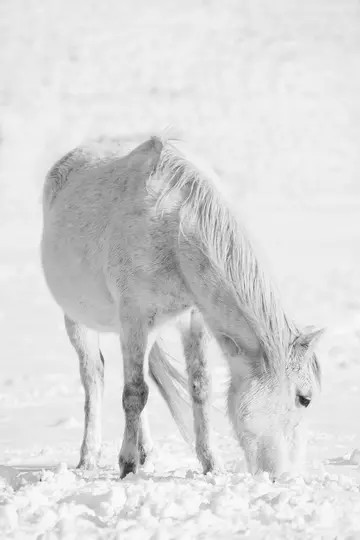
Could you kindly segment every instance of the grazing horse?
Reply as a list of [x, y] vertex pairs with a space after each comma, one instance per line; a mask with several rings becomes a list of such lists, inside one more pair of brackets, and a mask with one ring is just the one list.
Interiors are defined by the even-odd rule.
[[209, 379], [204, 347], [208, 331], [215, 337], [229, 366], [228, 413], [238, 440], [244, 451], [250, 473], [266, 471], [274, 477], [290, 469], [300, 452], [303, 439], [300, 432], [303, 414], [320, 382], [320, 369], [314, 350], [322, 330], [303, 333], [287, 318], [274, 291], [260, 267], [246, 234], [217, 190], [218, 178], [180, 150], [174, 141], [152, 137], [129, 152], [115, 141], [76, 148], [57, 162], [49, 172], [45, 182], [43, 200], [44, 225], [42, 240], [42, 263], [48, 287], [65, 314], [65, 324], [69, 338], [79, 357], [82, 382], [85, 392], [85, 429], [79, 466], [87, 468], [97, 466], [101, 443], [101, 406], [103, 387], [104, 361], [98, 345], [98, 333], [113, 332], [120, 336], [124, 370], [123, 407], [125, 414], [125, 429], [119, 460], [121, 478], [136, 470], [152, 447], [144, 409], [148, 396], [147, 372], [157, 385], [184, 435], [187, 429], [182, 419], [184, 396], [181, 392], [185, 382], [172, 366], [157, 343], [158, 329], [166, 323], [176, 322], [180, 330], [188, 374], [188, 388], [192, 402], [196, 452], [205, 473], [214, 469], [215, 461], [209, 439]]

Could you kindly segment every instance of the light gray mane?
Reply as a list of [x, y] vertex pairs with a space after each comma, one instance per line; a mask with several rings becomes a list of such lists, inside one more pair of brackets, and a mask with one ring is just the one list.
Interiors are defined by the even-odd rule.
[[184, 156], [170, 141], [165, 141], [156, 172], [163, 177], [164, 184], [158, 200], [158, 206], [164, 209], [167, 201], [176, 200], [176, 194], [182, 192], [179, 203], [180, 229], [184, 234], [196, 230], [202, 244], [200, 248], [209, 258], [211, 262], [234, 292], [239, 306], [258, 337], [271, 364], [284, 363], [290, 343], [298, 333], [294, 324], [288, 321], [275, 291], [264, 274], [248, 240], [245, 233], [218, 192], [214, 184], [216, 177], [213, 173], [205, 174]]

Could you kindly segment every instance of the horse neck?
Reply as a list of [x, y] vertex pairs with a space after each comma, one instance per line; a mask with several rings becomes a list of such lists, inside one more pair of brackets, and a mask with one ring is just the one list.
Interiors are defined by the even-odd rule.
[[262, 347], [259, 338], [244, 314], [232, 289], [216, 270], [208, 255], [201, 250], [195, 236], [191, 240], [181, 235], [178, 244], [178, 254], [181, 271], [184, 279], [193, 297], [195, 303], [202, 313], [206, 322], [222, 349], [226, 348], [224, 337], [229, 338], [246, 355], [250, 357], [257, 357], [261, 355]]

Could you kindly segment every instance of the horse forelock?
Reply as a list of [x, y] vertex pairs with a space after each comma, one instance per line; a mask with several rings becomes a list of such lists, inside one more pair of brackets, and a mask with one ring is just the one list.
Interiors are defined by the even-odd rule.
[[163, 141], [163, 148], [157, 168], [157, 173], [163, 177], [163, 186], [157, 201], [158, 208], [164, 211], [168, 201], [173, 201], [175, 193], [181, 192], [182, 196], [178, 198], [180, 230], [186, 237], [195, 231], [201, 243], [198, 247], [207, 255], [215, 268], [233, 291], [239, 306], [261, 343], [271, 368], [284, 368], [288, 357], [290, 344], [296, 332], [295, 326], [287, 319], [275, 290], [260, 266], [252, 248], [245, 229], [241, 226], [220, 194], [216, 186], [220, 181], [213, 171], [203, 171], [203, 167], [199, 168], [179, 150], [172, 141]]

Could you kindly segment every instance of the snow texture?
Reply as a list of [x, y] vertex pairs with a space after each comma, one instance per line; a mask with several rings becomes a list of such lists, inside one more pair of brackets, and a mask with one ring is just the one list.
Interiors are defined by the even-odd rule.
[[[360, 3], [355, 0], [184, 0], [177, 2], [66, 0], [4, 0], [0, 1], [0, 330], [1, 334], [0, 423], [0, 538], [44, 540], [238, 538], [360, 539], [360, 435], [358, 415], [360, 408], [360, 68]], [[83, 396], [76, 359], [64, 333], [61, 313], [49, 295], [41, 275], [38, 250], [41, 227], [41, 187], [46, 169], [63, 153], [86, 138], [103, 134], [136, 135], [157, 131], [169, 125], [177, 127], [189, 143], [213, 165], [222, 177], [225, 190], [278, 284], [287, 309], [299, 323], [328, 327], [319, 351], [324, 377], [322, 394], [309, 411], [309, 445], [306, 469], [300, 476], [283, 476], [274, 484], [265, 476], [254, 479], [246, 473], [243, 455], [233, 437], [225, 415], [226, 367], [213, 343], [208, 349], [213, 382], [212, 415], [213, 444], [224, 468], [218, 474], [203, 476], [193, 453], [181, 439], [156, 390], [152, 387], [148, 409], [156, 451], [146, 468], [120, 482], [116, 460], [124, 425], [121, 406], [122, 368], [117, 337], [105, 335], [101, 341], [106, 363], [103, 456], [100, 471], [89, 473], [76, 471], [83, 421]], [[169, 351], [182, 361], [176, 336], [170, 331], [163, 336]]]

